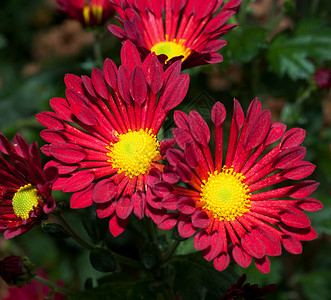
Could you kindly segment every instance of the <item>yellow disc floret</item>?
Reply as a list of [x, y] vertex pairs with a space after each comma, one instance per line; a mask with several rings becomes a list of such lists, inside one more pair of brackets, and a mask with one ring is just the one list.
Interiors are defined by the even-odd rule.
[[250, 209], [250, 195], [248, 186], [244, 182], [245, 177], [240, 173], [233, 172], [233, 168], [227, 168], [224, 166], [221, 172], [215, 171], [212, 175], [211, 173], [207, 180], [203, 180], [203, 184], [201, 186], [201, 200], [204, 205], [202, 208], [211, 212], [215, 218], [219, 218], [219, 220], [226, 220], [230, 221], [235, 219], [237, 216], [241, 216]]
[[14, 212], [15, 215], [23, 220], [25, 220], [29, 218], [29, 214], [34, 208], [38, 206], [38, 200], [42, 202], [42, 197], [38, 195], [37, 194], [37, 189], [33, 186], [31, 184], [27, 184], [25, 185], [20, 187], [14, 195], [12, 200], [12, 204]]
[[133, 131], [129, 130], [126, 134], [117, 134], [118, 142], [110, 145], [109, 149], [110, 151], [108, 154], [113, 167], [118, 169], [118, 173], [125, 172], [125, 175], [131, 178], [140, 174], [145, 174], [147, 171], [153, 160], [159, 153], [159, 144], [156, 137], [152, 132], [152, 130], [145, 130], [141, 129], [138, 131]]
[[187, 48], [184, 46], [185, 40], [180, 39], [177, 42], [175, 38], [173, 41], [168, 41], [168, 37], [166, 34], [166, 41], [160, 42], [154, 45], [153, 46], [150, 51], [156, 53], [156, 55], [164, 54], [167, 55], [168, 59], [167, 58], [166, 62], [174, 57], [180, 56], [184, 56], [181, 61], [183, 61], [188, 57], [191, 51], [190, 48]]

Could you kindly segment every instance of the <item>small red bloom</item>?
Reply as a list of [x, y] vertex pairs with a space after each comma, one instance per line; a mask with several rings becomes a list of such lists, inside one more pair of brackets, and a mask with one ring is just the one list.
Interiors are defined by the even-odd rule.
[[185, 0], [181, 1], [173, 0], [160, 0], [154, 1], [110, 0], [119, 15], [119, 19], [124, 29], [114, 25], [109, 25], [109, 30], [115, 35], [123, 40], [130, 39], [144, 55], [149, 52], [154, 52], [158, 55], [163, 55], [159, 58], [168, 65], [172, 62], [179, 59], [183, 60], [183, 69], [201, 65], [221, 62], [223, 58], [217, 51], [226, 45], [226, 41], [218, 39], [222, 36], [236, 26], [236, 24], [224, 25], [233, 14], [238, 10], [241, 0], [235, 0], [229, 1], [220, 9], [222, 1], [218, 0], [211, 0], [207, 1], [199, 0], [195, 1], [191, 0]]
[[29, 282], [31, 278], [35, 276], [33, 264], [25, 257], [20, 257], [13, 255], [6, 257], [0, 261], [0, 276], [7, 284], [12, 285], [16, 285], [20, 287]]
[[327, 68], [323, 68], [318, 70], [317, 71], [314, 75], [314, 77], [313, 77], [317, 85], [320, 89], [326, 89], [331, 87], [331, 70]]
[[1, 132], [0, 134], [0, 152], [9, 157], [11, 163], [7, 162], [4, 158], [0, 156], [1, 171], [0, 172], [0, 231], [4, 233], [4, 238], [8, 239], [21, 234], [27, 231], [48, 214], [53, 211], [56, 205], [53, 197], [51, 196], [52, 186], [57, 176], [57, 172], [56, 168], [46, 168], [43, 172], [36, 141], [29, 146], [23, 138], [18, 134], [13, 138], [13, 146]]
[[[238, 101], [234, 99], [234, 109], [224, 166], [223, 162], [223, 125], [226, 114], [224, 106], [218, 102], [214, 105], [211, 114], [215, 135], [215, 157], [213, 158], [209, 147], [210, 133], [208, 126], [201, 116], [194, 110], [188, 116], [177, 110], [173, 116], [178, 127], [173, 130], [174, 137], [180, 149], [168, 149], [166, 155], [170, 165], [164, 168], [163, 181], [155, 183], [169, 185], [168, 192], [159, 197], [163, 207], [171, 211], [164, 216], [158, 226], [163, 229], [169, 229], [178, 224], [179, 235], [186, 238], [195, 234], [194, 241], [195, 248], [202, 251], [204, 258], [209, 261], [213, 260], [215, 268], [221, 271], [227, 267], [231, 256], [241, 267], [248, 267], [253, 257], [258, 270], [269, 273], [270, 265], [268, 257], [281, 255], [282, 247], [294, 254], [302, 253], [301, 241], [316, 239], [316, 233], [312, 227], [309, 219], [302, 211], [316, 211], [322, 208], [321, 202], [308, 197], [317, 188], [318, 183], [311, 180], [297, 181], [313, 173], [315, 166], [303, 160], [307, 150], [301, 146], [305, 133], [304, 129], [294, 128], [285, 133], [286, 126], [281, 123], [271, 123], [270, 111], [262, 111], [260, 102], [255, 99], [249, 107], [246, 118]], [[188, 187], [175, 184], [180, 178]], [[280, 142], [276, 143], [281, 138]]]
[[65, 14], [70, 18], [77, 20], [84, 25], [89, 26], [96, 26], [104, 24], [106, 20], [110, 18], [114, 14], [115, 10], [108, 0], [56, 0], [60, 5], [60, 11]]
[[92, 78], [67, 75], [65, 81], [67, 87], [66, 98], [52, 98], [50, 103], [55, 112], [44, 112], [37, 115], [38, 122], [49, 128], [41, 133], [42, 138], [50, 144], [42, 148], [43, 152], [55, 159], [46, 165], [58, 167], [60, 174], [54, 188], [73, 193], [71, 200], [71, 208], [82, 208], [97, 203], [97, 213], [100, 218], [110, 217], [109, 226], [111, 232], [115, 237], [122, 232], [127, 224], [132, 211], [139, 219], [146, 215], [155, 219], [158, 215], [155, 208], [145, 204], [149, 195], [146, 177], [151, 168], [162, 169], [163, 165], [158, 162], [164, 155], [169, 144], [158, 141], [156, 136], [169, 112], [182, 101], [188, 89], [189, 79], [188, 74], [180, 74], [180, 61], [174, 64], [164, 72], [162, 67], [155, 54], [151, 52], [142, 63], [136, 47], [128, 40], [123, 46], [121, 52], [122, 64], [118, 69], [112, 60], [107, 59], [104, 63], [103, 71], [96, 68], [92, 71]]

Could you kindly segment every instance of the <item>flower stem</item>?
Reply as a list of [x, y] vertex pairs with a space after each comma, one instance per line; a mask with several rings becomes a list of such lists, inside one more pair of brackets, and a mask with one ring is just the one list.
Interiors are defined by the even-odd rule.
[[103, 59], [101, 45], [100, 33], [94, 33], [95, 39], [95, 43], [94, 41], [93, 47], [95, 59], [95, 65], [98, 67], [102, 67], [103, 61]]
[[57, 219], [71, 237], [78, 243], [84, 247], [91, 251], [97, 247], [77, 234], [68, 222], [61, 213], [56, 212], [54, 213], [53, 213]]
[[177, 240], [173, 242], [165, 253], [164, 252], [163, 262], [167, 262], [173, 255], [177, 249], [180, 243], [181, 242]]
[[124, 265], [135, 268], [140, 268], [142, 265], [142, 263], [138, 261], [122, 255], [111, 251], [112, 253], [115, 257], [118, 262], [123, 264]]
[[156, 244], [157, 244], [157, 237], [155, 225], [151, 219], [145, 218], [144, 218], [143, 222], [148, 236], [150, 240]]
[[62, 294], [67, 295], [73, 294], [73, 292], [66, 288], [59, 286], [56, 284], [48, 280], [37, 275], [32, 279], [50, 288], [52, 291], [57, 292]]

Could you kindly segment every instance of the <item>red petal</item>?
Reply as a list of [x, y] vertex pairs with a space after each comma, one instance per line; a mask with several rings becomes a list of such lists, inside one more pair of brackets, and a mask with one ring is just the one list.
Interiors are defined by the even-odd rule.
[[122, 65], [126, 67], [128, 70], [130, 74], [136, 66], [141, 66], [141, 60], [139, 54], [139, 53], [136, 47], [131, 41], [128, 40], [123, 43], [123, 45], [121, 49], [121, 59]]
[[185, 149], [186, 145], [191, 143], [192, 144], [196, 143], [195, 142], [192, 137], [188, 131], [181, 128], [174, 128], [173, 131], [173, 136], [176, 142], [180, 148]]
[[184, 153], [185, 158], [187, 163], [190, 168], [195, 169], [198, 165], [199, 157], [195, 148], [194, 144], [188, 143], [185, 148]]
[[69, 88], [75, 90], [79, 93], [83, 93], [84, 91], [82, 81], [82, 79], [76, 75], [72, 74], [66, 74], [65, 77], [64, 81], [67, 88]]
[[86, 155], [84, 149], [77, 145], [68, 143], [55, 143], [57, 144], [52, 144], [49, 149], [51, 154], [56, 158], [65, 163], [76, 163], [82, 161], [85, 157]]
[[246, 253], [242, 248], [240, 245], [236, 244], [233, 247], [232, 251], [232, 255], [234, 259], [241, 267], [246, 268], [250, 265], [251, 261], [251, 256]]
[[178, 232], [180, 236], [184, 238], [188, 238], [193, 235], [196, 231], [196, 230], [192, 225], [190, 218], [182, 218], [178, 223]]
[[8, 155], [12, 154], [14, 152], [14, 148], [10, 142], [8, 140], [3, 133], [0, 132], [0, 151], [5, 154]]
[[270, 271], [270, 261], [268, 257], [266, 256], [264, 257], [259, 259], [255, 259], [255, 263], [258, 270], [259, 270], [263, 273], [269, 273]]
[[160, 222], [157, 224], [159, 228], [164, 230], [168, 230], [172, 228], [176, 225], [178, 219], [178, 215], [174, 213], [169, 213], [162, 217]]
[[169, 149], [168, 151], [167, 149], [166, 156], [168, 161], [171, 165], [176, 166], [176, 165], [185, 161], [184, 157], [184, 153], [181, 150], [177, 149]]
[[130, 195], [126, 195], [122, 197], [117, 201], [116, 212], [116, 213], [119, 218], [124, 220], [124, 219], [128, 218], [131, 213], [133, 209], [133, 202]]
[[242, 237], [241, 242], [243, 248], [247, 253], [255, 258], [261, 258], [265, 256], [266, 252], [266, 250], [263, 244], [254, 233], [250, 232], [248, 232]]
[[92, 80], [87, 76], [83, 75], [82, 78], [84, 85], [84, 86], [87, 91], [92, 97], [99, 98], [99, 97], [96, 92], [92, 84]]
[[299, 161], [292, 164], [281, 172], [281, 176], [282, 176], [288, 179], [297, 180], [304, 178], [312, 174], [315, 168], [315, 165], [314, 165], [309, 162], [301, 161]]
[[130, 92], [133, 100], [137, 102], [140, 106], [142, 105], [146, 98], [147, 92], [147, 84], [144, 73], [143, 73], [142, 69], [138, 66], [136, 66], [131, 74], [130, 79]]
[[71, 107], [72, 113], [83, 123], [90, 126], [96, 126], [99, 124], [97, 115], [96, 115], [94, 111], [86, 106], [77, 104], [73, 104]]
[[173, 148], [175, 144], [175, 140], [173, 139], [168, 139], [166, 140], [161, 142], [160, 147], [160, 152], [161, 156], [164, 156], [165, 155], [167, 150]]
[[85, 171], [80, 171], [76, 173], [72, 176], [66, 181], [63, 187], [63, 191], [66, 192], [74, 192], [79, 191], [85, 188], [90, 185], [93, 181], [95, 176], [94, 177], [94, 172], [89, 170], [83, 170]]
[[118, 89], [120, 94], [123, 99], [127, 104], [131, 104], [132, 101], [131, 100], [129, 88], [129, 73], [127, 69], [122, 65], [119, 67], [118, 74]]
[[135, 215], [140, 219], [141, 219], [144, 217], [146, 201], [146, 195], [140, 191], [135, 192], [132, 197], [133, 203], [134, 208], [133, 209]]
[[220, 127], [223, 123], [225, 119], [226, 115], [226, 111], [223, 104], [219, 102], [216, 102], [212, 109], [211, 114], [211, 119], [215, 127]]
[[168, 210], [176, 210], [177, 208], [177, 204], [178, 198], [175, 194], [171, 193], [162, 198], [162, 204], [163, 208], [167, 209]]
[[230, 258], [228, 254], [226, 253], [222, 253], [217, 257], [215, 258], [213, 262], [215, 269], [216, 269], [221, 272], [221, 271], [225, 270], [228, 266], [230, 262]]
[[260, 145], [265, 138], [270, 128], [271, 116], [271, 115], [270, 111], [261, 111], [256, 117], [256, 119], [254, 123], [250, 126], [249, 127], [247, 131], [247, 135], [245, 136], [244, 145], [246, 146], [244, 146], [246, 150], [250, 150]]
[[264, 143], [266, 144], [264, 145], [269, 145], [277, 141], [284, 133], [286, 129], [286, 125], [282, 123], [273, 123], [272, 122], [271, 127], [267, 135]]
[[163, 182], [159, 182], [155, 184], [154, 184], [153, 188], [153, 192], [154, 192], [156, 196], [160, 197], [164, 197], [165, 196], [171, 192], [173, 191], [173, 187], [169, 183]]
[[189, 118], [184, 112], [176, 110], [174, 113], [174, 121], [175, 123], [178, 127], [179, 128], [189, 131]]
[[182, 197], [178, 200], [177, 205], [177, 209], [182, 213], [186, 215], [190, 215], [193, 214], [196, 209], [195, 205], [195, 201], [192, 198], [188, 197]]
[[193, 240], [194, 246], [196, 250], [203, 250], [209, 247], [210, 246], [209, 235], [207, 232], [202, 230], [203, 231], [200, 231], [195, 235]]
[[285, 237], [284, 235], [282, 240], [284, 248], [289, 252], [293, 254], [301, 254], [302, 252], [302, 245], [300, 241], [300, 240], [293, 236], [287, 235]]
[[284, 135], [281, 142], [281, 149], [287, 149], [285, 148], [295, 147], [299, 145], [303, 142], [305, 135], [305, 130], [300, 128], [293, 128], [284, 134]]
[[192, 216], [192, 225], [199, 228], [206, 229], [210, 224], [210, 220], [207, 214], [203, 211], [195, 211], [193, 215]]
[[66, 121], [72, 122], [72, 113], [69, 107], [69, 105], [66, 99], [55, 97], [50, 100], [50, 105], [60, 118], [61, 118]]
[[117, 67], [113, 61], [107, 58], [104, 63], [103, 69], [104, 73], [104, 77], [109, 86], [113, 89], [117, 89]]
[[162, 104], [163, 109], [167, 112], [169, 111], [181, 103], [181, 102], [184, 98], [187, 92], [189, 84], [189, 75], [187, 74], [181, 74], [179, 77], [168, 86], [166, 87], [164, 92], [160, 99], [160, 103]]
[[114, 182], [110, 179], [105, 179], [103, 180], [98, 182], [95, 186], [93, 192], [93, 199], [95, 203], [102, 203], [107, 202], [113, 199], [116, 195], [118, 190], [118, 186], [114, 184]]
[[93, 203], [92, 195], [93, 193], [93, 185], [90, 185], [89, 187], [85, 189], [80, 191], [73, 194], [70, 200], [70, 208], [75, 209], [88, 207], [92, 205]]
[[278, 155], [273, 164], [273, 168], [274, 167], [278, 169], [283, 169], [287, 167], [291, 166], [291, 164], [300, 160], [303, 159], [306, 154], [306, 148], [304, 147], [299, 147], [301, 146], [297, 147], [288, 148], [283, 151]]
[[64, 122], [55, 114], [56, 113], [44, 111], [46, 112], [38, 113], [36, 116], [37, 121], [44, 126], [48, 128], [55, 129], [65, 129]]
[[[151, 88], [153, 94], [157, 94], [160, 90], [162, 87], [164, 79], [164, 75], [162, 66], [158, 59], [155, 57], [155, 53], [151, 53], [145, 60], [143, 64], [143, 70], [146, 77], [147, 82]], [[144, 64], [146, 60], [147, 63], [147, 59], [149, 56], [154, 57], [146, 67]]]
[[108, 99], [109, 91], [109, 87], [105, 80], [103, 73], [100, 69], [94, 68], [92, 71], [92, 75], [91, 77], [93, 86], [96, 91], [102, 98], [107, 99]]
[[319, 185], [319, 183], [315, 181], [311, 180], [305, 180], [307, 181], [303, 181], [297, 184], [288, 192], [289, 196], [293, 198], [300, 199], [304, 198], [308, 196], [313, 192], [316, 190]]
[[191, 181], [192, 175], [192, 171], [188, 166], [184, 164], [179, 162], [176, 167], [177, 171], [178, 174], [183, 182], [188, 183]]
[[189, 122], [191, 133], [195, 140], [205, 147], [207, 147], [209, 143], [210, 137], [210, 133], [209, 128], [207, 124], [198, 112], [195, 111], [191, 111], [189, 115]]
[[174, 184], [178, 182], [180, 179], [180, 177], [174, 169], [176, 169], [170, 165], [166, 165], [163, 170], [162, 177], [162, 179], [166, 182], [170, 184]]
[[292, 207], [280, 213], [280, 217], [282, 221], [283, 222], [287, 225], [293, 227], [300, 228], [304, 228], [308, 227], [312, 224], [311, 223], [308, 217], [300, 210], [294, 207]]
[[123, 232], [127, 225], [129, 220], [129, 218], [125, 219], [125, 220], [118, 218], [116, 214], [113, 214], [109, 221], [109, 229], [111, 233], [114, 237], [116, 237]]
[[311, 198], [308, 198], [301, 200], [297, 202], [298, 207], [303, 210], [311, 212], [318, 211], [323, 208], [323, 207], [322, 203], [318, 200]]

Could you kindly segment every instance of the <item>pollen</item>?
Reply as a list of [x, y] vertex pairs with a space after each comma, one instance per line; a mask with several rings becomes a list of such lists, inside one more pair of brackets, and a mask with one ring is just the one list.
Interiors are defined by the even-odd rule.
[[205, 204], [202, 208], [211, 212], [216, 219], [223, 220], [232, 221], [241, 216], [250, 210], [250, 195], [248, 186], [244, 183], [245, 177], [240, 173], [234, 172], [232, 167], [228, 168], [224, 166], [221, 172], [215, 171], [214, 173], [210, 174], [208, 180], [203, 180], [203, 184], [201, 186], [201, 197], [200, 201]]
[[151, 129], [141, 129], [138, 131], [133, 131], [129, 130], [126, 134], [117, 134], [118, 142], [112, 144], [107, 148], [111, 151], [107, 154], [110, 156], [110, 162], [112, 163], [112, 167], [118, 169], [118, 173], [125, 172], [125, 175], [131, 178], [147, 172], [153, 160], [159, 153], [159, 143], [155, 135], [153, 134]]
[[156, 55], [164, 54], [167, 55], [168, 59], [167, 58], [166, 62], [173, 58], [174, 57], [180, 56], [184, 56], [181, 61], [183, 61], [189, 56], [191, 52], [190, 48], [186, 48], [184, 44], [185, 44], [185, 40], [181, 39], [177, 40], [173, 38], [173, 41], [168, 41], [168, 35], [166, 35], [166, 41], [160, 42], [156, 44], [152, 47], [150, 51], [156, 53]]
[[34, 208], [38, 206], [40, 200], [41, 201], [42, 201], [42, 197], [38, 195], [37, 194], [37, 189], [33, 186], [31, 184], [27, 184], [25, 185], [20, 187], [14, 195], [12, 200], [12, 204], [14, 212], [15, 215], [23, 220], [25, 220], [29, 218], [30, 213]]

